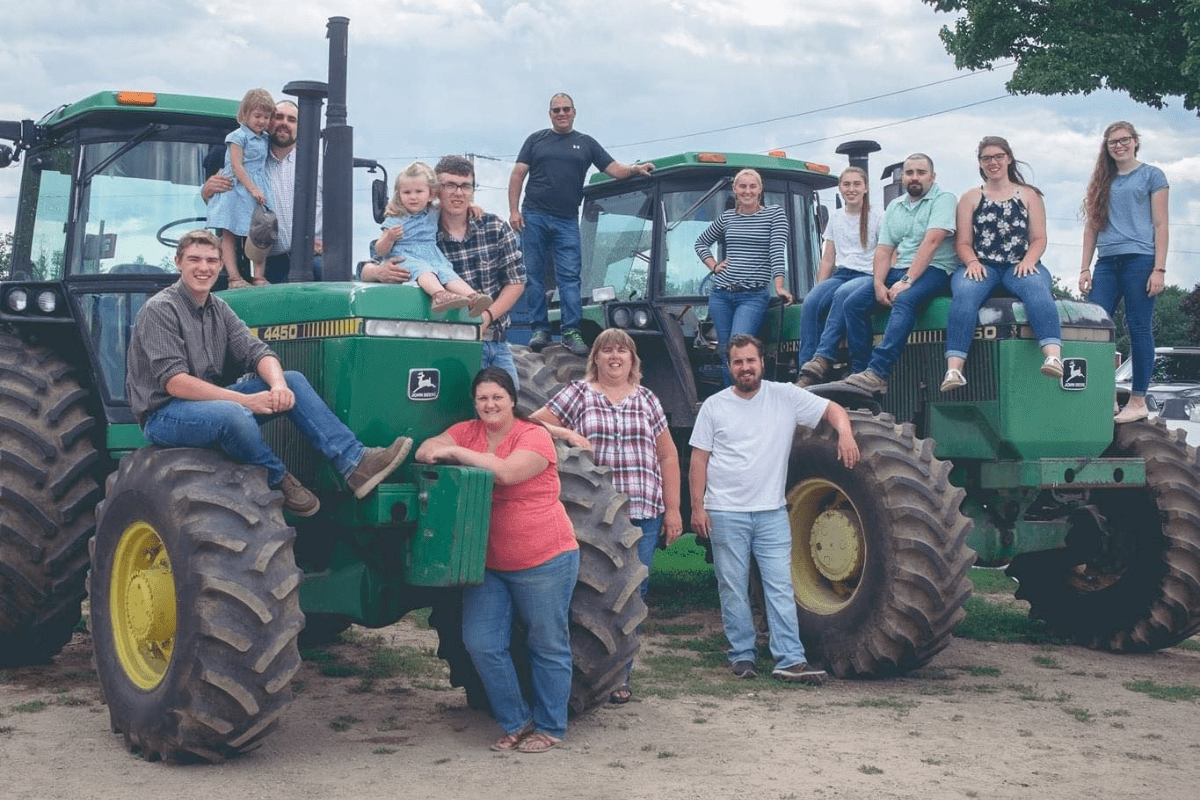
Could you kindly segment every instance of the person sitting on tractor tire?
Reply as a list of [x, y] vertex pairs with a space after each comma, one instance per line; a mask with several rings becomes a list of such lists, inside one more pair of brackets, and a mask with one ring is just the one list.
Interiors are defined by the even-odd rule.
[[[258, 426], [285, 412], [312, 444], [329, 459], [358, 498], [363, 498], [398, 467], [411, 450], [412, 440], [401, 435], [388, 447], [365, 447], [317, 394], [302, 373], [283, 370], [279, 360], [266, 344], [253, 336], [224, 300], [210, 292], [222, 269], [218, 240], [207, 230], [194, 230], [180, 238], [175, 258], [180, 279], [147, 301], [137, 317], [128, 351], [127, 393], [131, 408], [149, 442], [164, 447], [216, 447], [235, 461], [262, 466], [268, 471], [268, 485], [283, 492], [285, 509], [299, 516], [311, 516], [320, 509], [319, 499], [296, 479], [264, 441]], [[219, 382], [227, 364], [257, 375], [225, 387]]]

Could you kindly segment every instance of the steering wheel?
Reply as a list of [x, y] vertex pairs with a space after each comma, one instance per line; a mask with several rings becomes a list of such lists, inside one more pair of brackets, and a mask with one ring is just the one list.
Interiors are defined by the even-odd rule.
[[169, 239], [164, 236], [164, 233], [171, 228], [182, 225], [207, 221], [207, 217], [191, 217], [189, 218], [183, 218], [169, 222], [159, 228], [155, 235], [158, 242], [166, 247], [173, 249], [178, 246], [179, 239]]
[[698, 293], [702, 296], [710, 296], [716, 273], [708, 269], [708, 274], [702, 279], [698, 287]]
[[145, 263], [123, 263], [113, 266], [111, 269], [107, 270], [107, 274], [164, 274], [168, 271], [156, 265]]

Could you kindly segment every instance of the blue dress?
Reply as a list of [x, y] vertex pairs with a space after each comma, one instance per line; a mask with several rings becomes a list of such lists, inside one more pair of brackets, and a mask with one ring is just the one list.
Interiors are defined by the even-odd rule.
[[207, 227], [224, 229], [241, 236], [247, 236], [251, 217], [257, 203], [246, 187], [237, 180], [231, 165], [231, 151], [227, 145], [234, 144], [241, 146], [243, 151], [243, 165], [246, 172], [266, 196], [269, 209], [273, 205], [266, 173], [266, 162], [269, 152], [269, 135], [265, 132], [256, 136], [244, 123], [226, 137], [225, 166], [221, 173], [235, 182], [231, 190], [214, 195], [207, 205]]
[[429, 208], [417, 214], [400, 217], [387, 217], [381, 226], [384, 230], [399, 226], [403, 228], [403, 236], [394, 243], [387, 257], [400, 257], [404, 259], [404, 266], [410, 270], [412, 284], [420, 276], [430, 272], [435, 273], [442, 285], [459, 278], [452, 265], [435, 243], [439, 222], [439, 212]]

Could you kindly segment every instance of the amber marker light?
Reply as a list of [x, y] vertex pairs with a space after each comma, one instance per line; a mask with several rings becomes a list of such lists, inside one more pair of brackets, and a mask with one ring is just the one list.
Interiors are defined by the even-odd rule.
[[830, 167], [826, 165], [813, 162], [804, 162], [805, 168], [811, 171], [826, 174], [830, 174]]
[[142, 92], [122, 91], [117, 93], [116, 100], [118, 105], [135, 106], [154, 106], [157, 101], [156, 93], [146, 92]]
[[781, 158], [786, 158], [786, 151], [777, 149], [768, 151], [767, 155], [774, 157]]
[[726, 158], [724, 154], [707, 152], [708, 153], [699, 153], [697, 156], [697, 161], [701, 163], [715, 163], [722, 164], [726, 163]]

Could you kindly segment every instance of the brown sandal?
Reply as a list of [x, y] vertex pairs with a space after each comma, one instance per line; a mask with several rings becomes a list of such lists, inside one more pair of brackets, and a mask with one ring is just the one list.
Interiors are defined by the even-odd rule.
[[468, 297], [468, 311], [471, 317], [481, 317], [483, 312], [491, 306], [493, 299], [488, 295], [476, 292]]
[[240, 277], [229, 279], [227, 286], [230, 289], [240, 289], [249, 287], [251, 284]]
[[524, 753], [540, 753], [545, 752], [558, 746], [562, 740], [553, 737], [541, 732], [535, 732], [525, 737], [517, 744], [515, 749], [519, 752]]
[[532, 721], [516, 732], [509, 734], [503, 736], [490, 746], [490, 750], [499, 752], [515, 750], [523, 739], [531, 733], [533, 726]]
[[432, 295], [432, 311], [438, 313], [452, 309], [467, 307], [470, 301], [465, 297], [443, 289]]
[[264, 277], [256, 277], [252, 279], [252, 285], [257, 286], [261, 286], [270, 285], [270, 282]]

